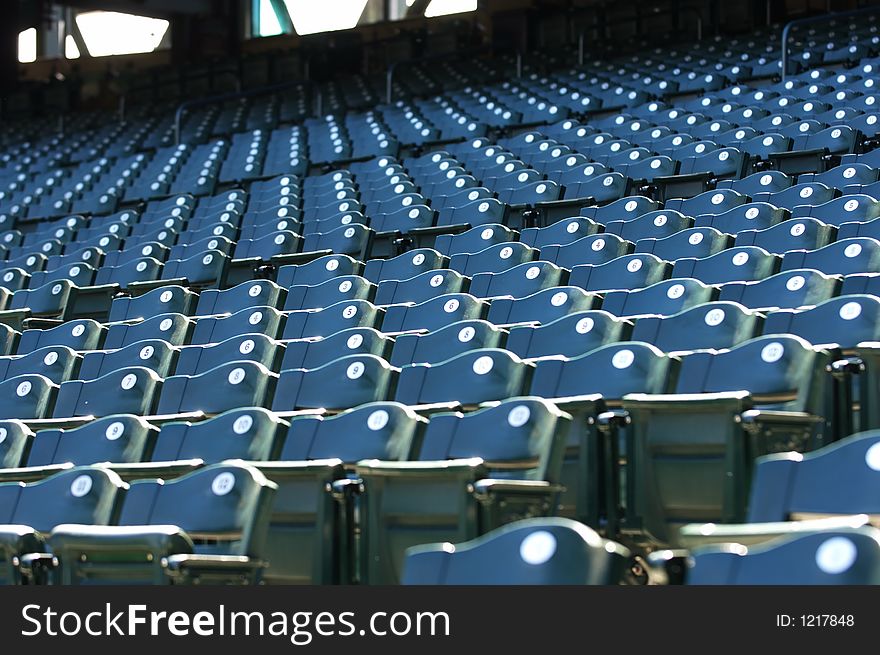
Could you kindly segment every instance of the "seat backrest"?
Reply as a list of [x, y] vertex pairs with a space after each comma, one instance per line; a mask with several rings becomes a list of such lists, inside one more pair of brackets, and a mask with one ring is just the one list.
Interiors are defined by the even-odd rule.
[[439, 402], [458, 402], [464, 405], [473, 405], [488, 401], [508, 398], [522, 393], [529, 383], [533, 367], [505, 349], [492, 349], [470, 350], [438, 364], [415, 364], [401, 368], [395, 400], [410, 405]]
[[602, 539], [595, 531], [580, 523], [564, 518], [532, 518], [511, 523], [474, 540], [454, 545], [447, 543], [411, 547], [407, 552], [401, 582], [405, 585], [570, 585], [615, 585], [621, 580], [629, 554], [624, 546]]
[[388, 461], [407, 461], [415, 458], [421, 448], [425, 429], [429, 421], [406, 406], [395, 402], [376, 402], [367, 404], [330, 416], [309, 416], [292, 419], [280, 458], [283, 461], [302, 461], [324, 459], [339, 459], [347, 463], [353, 463], [363, 459], [378, 459]]
[[440, 363], [467, 351], [484, 348], [498, 348], [503, 346], [506, 335], [505, 331], [484, 320], [475, 319], [456, 322], [427, 333], [414, 333], [402, 334], [396, 337], [390, 361], [393, 366], [403, 366], [415, 363]]
[[[34, 438], [34, 433], [20, 420], [11, 419], [0, 421], [0, 468], [16, 468], [25, 465], [30, 453]], [[0, 519], [7, 524], [11, 521], [11, 515]], [[0, 513], [4, 512], [0, 508]]]
[[729, 348], [757, 336], [760, 332], [763, 320], [761, 316], [737, 303], [717, 301], [703, 304], [666, 317], [656, 317], [648, 316], [637, 319], [632, 334], [632, 340], [650, 343], [664, 352], [672, 352], [703, 349], [718, 349]]
[[118, 323], [110, 326], [103, 346], [108, 349], [119, 349], [142, 340], [155, 339], [161, 339], [174, 346], [186, 343], [196, 323], [190, 318], [181, 314], [161, 314], [138, 323], [130, 324]]
[[286, 294], [284, 289], [270, 280], [256, 280], [244, 282], [228, 289], [223, 290], [207, 289], [201, 292], [198, 298], [197, 315], [204, 316], [215, 314], [234, 313], [246, 308], [261, 306], [280, 308]]
[[27, 466], [43, 466], [55, 464], [71, 463], [75, 465], [91, 465], [105, 462], [128, 463], [145, 461], [152, 453], [159, 430], [140, 417], [130, 414], [119, 414], [92, 421], [75, 429], [49, 429], [37, 431], [27, 462]]
[[[178, 285], [170, 285], [155, 289], [139, 296], [129, 297], [117, 297], [112, 301], [109, 318], [110, 322], [151, 318], [160, 314], [173, 313], [188, 315], [192, 313], [197, 301], [201, 304], [202, 298], [188, 289]], [[211, 313], [200, 310], [201, 314]], [[202, 296], [206, 293], [218, 293], [205, 291]]]
[[259, 362], [240, 360], [234, 360], [197, 375], [177, 375], [167, 378], [163, 383], [157, 411], [161, 414], [171, 414], [193, 411], [202, 411], [206, 413], [221, 413], [227, 410], [238, 407], [265, 406], [271, 397], [277, 376]]
[[305, 310], [288, 313], [283, 333], [283, 339], [299, 339], [311, 337], [324, 337], [346, 329], [361, 327], [375, 327], [379, 325], [385, 315], [383, 310], [378, 308], [370, 302], [365, 300], [352, 300], [334, 304], [320, 310]]
[[880, 514], [880, 497], [877, 493], [880, 477], [880, 431], [872, 430], [856, 434], [809, 453], [782, 453], [767, 455], [758, 459], [755, 466], [749, 504], [748, 522], [788, 521], [833, 515]]
[[0, 419], [31, 419], [48, 418], [52, 412], [55, 405], [59, 387], [42, 375], [28, 374], [7, 379], [0, 383]]
[[697, 548], [691, 554], [686, 578], [687, 584], [698, 585], [835, 585], [880, 584], [880, 530], [865, 527], [808, 533], [749, 547], [736, 544], [724, 544]]
[[420, 248], [386, 260], [378, 259], [369, 260], [366, 264], [364, 271], [364, 277], [375, 284], [385, 280], [406, 280], [429, 270], [446, 268], [449, 259], [432, 248]]
[[683, 357], [676, 393], [708, 393], [748, 391], [755, 407], [809, 412], [822, 417], [825, 413], [824, 401], [825, 375], [824, 366], [829, 360], [829, 353], [816, 349], [803, 339], [790, 335], [765, 335], [748, 341], [728, 350], [716, 352], [696, 352]]
[[790, 311], [780, 311], [769, 313], [764, 328], [766, 334], [794, 334], [813, 344], [833, 344], [844, 349], [851, 349], [857, 347], [859, 343], [880, 341], [880, 300], [876, 296], [864, 294], [852, 294], [829, 299], [810, 309], [798, 312]]
[[283, 443], [288, 424], [264, 408], [257, 407], [231, 409], [208, 420], [199, 422], [177, 421], [163, 424], [150, 460], [156, 462], [196, 459], [212, 464], [231, 459], [240, 459], [250, 461], [262, 461], [276, 459]]
[[674, 385], [677, 371], [677, 360], [672, 359], [650, 344], [630, 341], [608, 344], [576, 357], [555, 357], [538, 360], [530, 389], [532, 394], [549, 398], [561, 398], [586, 395], [599, 395], [608, 400], [618, 400], [629, 393], [664, 393]]
[[811, 268], [827, 274], [845, 274], [880, 271], [880, 241], [872, 238], [859, 237], [837, 241], [817, 250], [807, 251], [791, 251], [785, 255], [782, 265], [782, 270], [790, 270], [794, 268]]
[[185, 530], [193, 540], [196, 553], [238, 555], [259, 557], [262, 553], [269, 522], [269, 515], [277, 486], [256, 469], [242, 464], [227, 463], [213, 465], [173, 480], [161, 481], [152, 480], [133, 482], [119, 524], [128, 526], [173, 525]]
[[617, 316], [635, 316], [648, 314], [665, 315], [674, 314], [696, 305], [715, 300], [717, 295], [717, 287], [705, 284], [699, 280], [691, 278], [675, 278], [659, 282], [643, 289], [628, 291], [613, 291], [606, 294], [601, 308]]
[[40, 532], [47, 533], [62, 523], [74, 523], [90, 525], [112, 525], [117, 521], [128, 485], [121, 480], [117, 474], [109, 470], [90, 467], [77, 467], [22, 487], [11, 523], [27, 525]]
[[537, 322], [543, 324], [548, 323], [568, 314], [597, 308], [600, 303], [600, 297], [575, 286], [563, 286], [545, 289], [519, 299], [499, 298], [493, 299], [489, 309], [488, 320], [496, 325], [511, 324], [522, 322]]
[[382, 325], [382, 330], [387, 333], [414, 330], [425, 330], [432, 331], [461, 320], [478, 319], [483, 319], [490, 306], [487, 302], [465, 293], [457, 293], [438, 296], [419, 304], [411, 305], [394, 305], [387, 308]]
[[344, 409], [366, 403], [389, 399], [394, 392], [398, 377], [399, 369], [393, 367], [380, 357], [371, 354], [344, 355], [314, 369], [297, 369], [285, 370], [280, 374], [271, 407], [276, 411], [285, 411], [308, 408]]
[[125, 413], [143, 416], [151, 414], [163, 382], [155, 371], [141, 366], [134, 366], [116, 370], [93, 380], [73, 380], [62, 383], [58, 392], [52, 415], [56, 418], [83, 416], [94, 416], [99, 417]]
[[305, 264], [288, 265], [279, 267], [275, 282], [282, 288], [288, 288], [295, 285], [316, 284], [341, 275], [361, 274], [363, 264], [349, 255], [343, 254], [324, 255]]
[[572, 419], [549, 401], [531, 396], [510, 398], [494, 406], [466, 413], [455, 412], [434, 414], [430, 420], [418, 458], [422, 461], [481, 458], [493, 478], [524, 479], [557, 482], [560, 478], [565, 439]]

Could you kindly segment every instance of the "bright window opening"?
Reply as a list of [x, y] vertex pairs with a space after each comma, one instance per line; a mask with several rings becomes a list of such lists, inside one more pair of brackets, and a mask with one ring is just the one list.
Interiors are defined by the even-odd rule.
[[65, 57], [69, 59], [75, 59], [80, 57], [81, 55], [80, 51], [73, 36], [67, 35], [65, 39]]
[[[432, 0], [424, 13], [426, 17], [434, 17], [444, 15], [474, 11], [477, 10], [478, 0]], [[412, 6], [415, 0], [406, 0], [407, 6]]]
[[338, 30], [349, 29], [356, 26], [363, 12], [368, 0], [322, 0], [318, 3], [314, 0], [285, 0], [285, 4], [291, 17], [296, 33], [301, 35]]
[[18, 42], [18, 60], [22, 63], [28, 63], [36, 61], [37, 57], [37, 31], [34, 27], [20, 32]]
[[169, 21], [115, 12], [94, 11], [77, 14], [76, 21], [91, 55], [96, 56], [104, 56], [151, 52], [159, 46], [169, 27]]
[[259, 4], [259, 36], [273, 36], [282, 34], [282, 28], [272, 5], [271, 0], [261, 0]]

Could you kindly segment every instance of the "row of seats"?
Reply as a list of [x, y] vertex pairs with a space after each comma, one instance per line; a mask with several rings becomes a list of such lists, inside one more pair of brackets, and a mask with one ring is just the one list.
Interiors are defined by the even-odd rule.
[[[321, 520], [323, 511], [340, 511], [320, 500], [306, 508], [303, 490], [318, 485], [336, 468], [333, 485], [348, 505], [354, 498], [342, 491], [358, 484], [357, 498], [369, 508], [401, 503], [404, 494], [429, 489], [456, 504], [454, 487], [463, 481], [449, 467], [465, 468], [483, 460], [459, 459], [441, 468], [426, 461], [403, 469], [392, 461], [364, 460], [349, 475], [319, 454], [311, 462], [248, 463], [235, 459], [192, 471], [192, 462], [177, 462], [187, 473], [163, 483], [139, 476], [135, 466], [70, 467], [35, 483], [0, 482], [0, 508], [14, 528], [0, 530], [4, 545], [3, 580], [79, 584], [136, 581], [140, 583], [253, 582], [284, 574], [319, 575], [339, 565], [346, 544], [320, 538], [320, 522], [304, 529], [304, 517]], [[790, 453], [762, 457], [756, 463], [749, 524], [685, 526], [689, 550], [660, 550], [650, 557], [650, 578], [669, 584], [876, 584], [880, 570], [880, 540], [867, 518], [877, 510], [871, 489], [877, 471], [878, 432], [859, 434], [806, 456]], [[529, 519], [497, 527], [471, 542], [460, 528], [457, 539], [466, 543], [411, 546], [397, 557], [402, 584], [621, 584], [631, 576], [631, 550], [570, 519]], [[367, 427], [376, 433], [373, 447], [361, 442], [362, 453], [376, 452], [403, 458], [410, 449], [466, 448], [478, 433], [461, 434], [443, 421], [456, 415], [437, 415], [428, 423], [399, 406], [366, 407]], [[508, 415], [508, 438], [520, 436], [497, 451], [512, 459], [518, 446], [533, 454], [542, 450], [540, 441], [519, 428], [536, 419], [530, 413], [549, 408], [535, 399], [518, 399]], [[400, 533], [368, 519], [362, 553], [349, 563], [359, 575], [378, 576], [387, 573], [370, 564], [378, 548], [402, 548]], [[315, 440], [339, 439], [317, 418], [293, 421], [283, 450], [303, 456], [326, 448]], [[251, 410], [228, 419], [237, 434], [261, 433], [262, 450], [277, 448], [277, 423]], [[156, 441], [156, 430], [132, 417], [118, 417], [105, 427], [106, 439], [144, 446], [144, 434]], [[179, 446], [206, 436], [192, 435], [192, 424], [169, 424], [157, 435]], [[280, 551], [281, 541], [296, 549], [296, 570], [275, 570], [272, 554]], [[513, 492], [511, 481], [483, 479], [477, 483], [485, 493]], [[545, 433], [566, 416], [550, 411], [536, 420]], [[17, 424], [4, 423], [4, 434], [15, 439]], [[823, 482], [845, 471], [832, 491]], [[406, 479], [424, 478], [418, 488]], [[539, 454], [537, 468], [547, 463]]]
[[[406, 74], [404, 87], [427, 90], [379, 105], [360, 78], [333, 88], [328, 115], [277, 125], [272, 102], [262, 106], [266, 121], [241, 133], [246, 107], [212, 107], [189, 116], [185, 143], [144, 152], [119, 145], [148, 138], [132, 129], [108, 128], [90, 149], [88, 118], [66, 145], [37, 136], [33, 149], [5, 135], [0, 171], [0, 509], [15, 529], [0, 528], [4, 582], [424, 583], [462, 580], [477, 568], [527, 570], [523, 581], [596, 583], [784, 580], [791, 568], [769, 573], [742, 553], [780, 535], [815, 531], [814, 552], [831, 536], [859, 535], [824, 559], [843, 574], [840, 551], [873, 539], [864, 518], [826, 518], [870, 512], [871, 437], [851, 434], [880, 427], [876, 410], [880, 166], [876, 122], [876, 24], [846, 26], [856, 51], [834, 44], [828, 63], [865, 58], [855, 67], [808, 70], [778, 83], [758, 81], [777, 72], [761, 37], [569, 67], [545, 53], [526, 58], [523, 77], [502, 79], [503, 57], [486, 67], [439, 64], [435, 75]], [[870, 569], [859, 567], [835, 580], [872, 580]], [[556, 514], [580, 521], [514, 524]], [[488, 552], [495, 568], [461, 554]], [[581, 553], [558, 566], [567, 544]], [[840, 467], [846, 484], [827, 488]]]

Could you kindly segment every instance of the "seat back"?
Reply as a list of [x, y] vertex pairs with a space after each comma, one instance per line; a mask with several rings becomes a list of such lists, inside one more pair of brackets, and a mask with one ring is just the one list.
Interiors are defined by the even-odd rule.
[[288, 424], [260, 406], [228, 410], [209, 420], [198, 422], [177, 421], [163, 424], [149, 461], [158, 462], [172, 462], [178, 460], [198, 459], [208, 464], [217, 463], [235, 458], [250, 461], [262, 461], [276, 458], [280, 451]]
[[852, 528], [806, 534], [771, 542], [763, 545], [747, 547], [736, 544], [724, 544], [699, 548], [692, 552], [686, 578], [688, 585], [837, 585], [880, 584], [880, 531], [874, 528]]
[[119, 526], [153, 526], [170, 525], [179, 527], [192, 538], [195, 553], [260, 557], [263, 553], [271, 508], [277, 487], [255, 468], [237, 462], [213, 465], [178, 478], [164, 481], [150, 480], [133, 482], [119, 521]]
[[401, 583], [407, 585], [608, 585], [620, 583], [629, 554], [625, 547], [603, 539], [594, 531], [578, 522], [563, 518], [533, 518], [511, 523], [474, 540], [458, 544], [445, 543], [417, 546], [407, 549]]

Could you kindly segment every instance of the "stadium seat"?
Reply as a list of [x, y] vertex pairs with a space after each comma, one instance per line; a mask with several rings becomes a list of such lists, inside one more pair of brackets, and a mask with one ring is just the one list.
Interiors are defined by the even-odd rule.
[[64, 563], [57, 575], [61, 584], [127, 583], [132, 584], [183, 584], [258, 583], [266, 563], [263, 556], [271, 509], [277, 487], [256, 469], [238, 464], [218, 464], [170, 481], [148, 480], [133, 482], [126, 495], [118, 525], [75, 524], [68, 521], [54, 528], [48, 540], [52, 552]]
[[407, 550], [400, 582], [405, 585], [608, 585], [620, 583], [630, 554], [625, 547], [603, 539], [593, 530], [577, 522], [562, 518], [534, 518], [511, 523], [474, 540], [458, 544], [445, 543], [416, 546]]
[[466, 414], [451, 412], [432, 415], [416, 462], [396, 462], [373, 458], [359, 461], [354, 471], [363, 482], [367, 521], [361, 543], [359, 557], [363, 582], [371, 584], [400, 582], [406, 548], [419, 544], [441, 541], [470, 539], [524, 516], [548, 513], [555, 503], [565, 435], [571, 418], [548, 402], [535, 397], [518, 397]]
[[[744, 519], [750, 470], [756, 456], [783, 450], [811, 450], [833, 439], [834, 407], [824, 369], [831, 359], [829, 352], [817, 349], [796, 336], [770, 335], [753, 339], [728, 350], [700, 352], [684, 355], [678, 380], [672, 395], [633, 394], [624, 399], [622, 407], [631, 420], [632, 440], [627, 446], [627, 506], [621, 529], [660, 544], [678, 544], [677, 526], [690, 521], [740, 522]], [[702, 481], [698, 490], [687, 482], [698, 477]]]
[[[128, 487], [119, 477], [110, 471], [89, 467], [77, 467], [32, 483], [10, 482], [0, 484], [0, 504], [3, 514], [3, 527], [0, 531], [2, 584], [44, 583], [60, 575], [53, 558], [58, 555], [53, 548], [47, 556], [47, 552], [51, 547], [51, 533], [59, 526], [73, 522], [91, 526], [114, 525], [120, 518], [122, 503]], [[62, 580], [69, 560], [58, 558]]]

